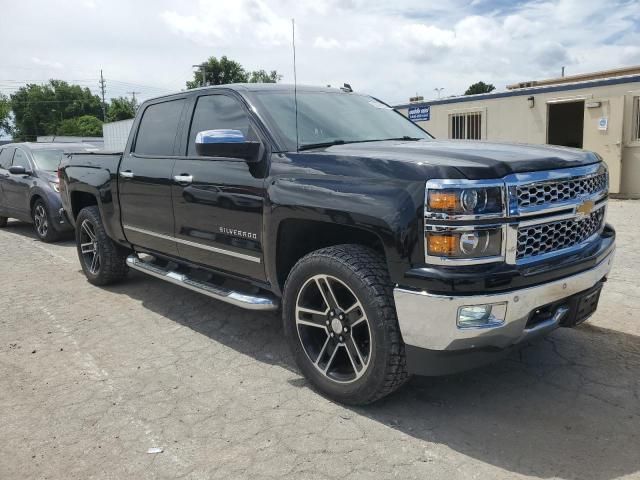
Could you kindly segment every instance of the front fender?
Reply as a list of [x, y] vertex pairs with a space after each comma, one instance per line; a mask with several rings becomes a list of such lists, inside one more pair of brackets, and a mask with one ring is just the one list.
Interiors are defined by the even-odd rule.
[[268, 203], [265, 210], [265, 229], [264, 242], [267, 274], [271, 279], [276, 269], [276, 241], [281, 221], [295, 219], [325, 222], [358, 228], [375, 234], [383, 245], [391, 279], [395, 283], [416, 259], [422, 258], [422, 244], [419, 240], [423, 225], [422, 215], [424, 196], [424, 181], [413, 182], [371, 179], [357, 179], [335, 176], [319, 176], [303, 178], [272, 178], [267, 187]]

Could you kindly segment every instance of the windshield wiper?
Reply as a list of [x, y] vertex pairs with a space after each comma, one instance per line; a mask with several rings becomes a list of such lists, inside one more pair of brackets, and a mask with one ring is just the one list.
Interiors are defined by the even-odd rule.
[[381, 139], [378, 141], [396, 141], [400, 140], [409, 141], [416, 141], [423, 140], [423, 138], [407, 136], [402, 136], [404, 137], [389, 138], [385, 139]]
[[338, 145], [342, 145], [346, 143], [348, 143], [341, 139], [337, 139], [339, 140], [335, 140], [327, 142], [316, 143], [300, 145], [298, 149], [300, 151], [318, 148], [328, 147]]
[[318, 143], [300, 145], [299, 148], [300, 151], [318, 148], [331, 147], [329, 146], [342, 145], [352, 143], [362, 143], [384, 141], [402, 140], [409, 141], [415, 141], [422, 140], [422, 138], [413, 137], [407, 136], [392, 138], [377, 139], [355, 140], [346, 141], [342, 139], [339, 139], [331, 141]]

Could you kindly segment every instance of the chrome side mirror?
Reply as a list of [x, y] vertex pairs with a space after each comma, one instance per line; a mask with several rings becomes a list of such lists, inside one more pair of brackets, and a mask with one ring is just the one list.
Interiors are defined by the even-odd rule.
[[247, 141], [243, 133], [239, 130], [227, 129], [218, 129], [197, 132], [195, 140], [196, 151], [199, 156], [245, 159], [248, 162], [259, 162], [260, 142], [255, 142]]

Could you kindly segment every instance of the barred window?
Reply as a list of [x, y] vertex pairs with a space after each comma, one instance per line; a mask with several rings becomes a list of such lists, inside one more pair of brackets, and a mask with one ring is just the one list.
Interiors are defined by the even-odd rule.
[[449, 116], [450, 119], [449, 138], [452, 139], [480, 140], [482, 137], [482, 112], [465, 112], [467, 113], [453, 114]]
[[640, 96], [638, 96], [633, 98], [633, 128], [631, 141], [640, 141]]

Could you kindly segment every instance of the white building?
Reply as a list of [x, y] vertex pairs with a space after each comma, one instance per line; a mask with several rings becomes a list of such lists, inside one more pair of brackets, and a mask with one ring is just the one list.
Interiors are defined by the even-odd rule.
[[108, 151], [124, 151], [128, 139], [129, 133], [133, 124], [133, 119], [129, 119], [115, 122], [105, 123], [104, 122], [103, 127], [104, 149]]
[[525, 82], [508, 86], [506, 91], [484, 94], [454, 97], [396, 106], [397, 110], [415, 121], [437, 138], [468, 139], [539, 144], [551, 144], [582, 148], [593, 151], [601, 155], [609, 166], [611, 193], [640, 198], [640, 67], [634, 67], [540, 81]]

